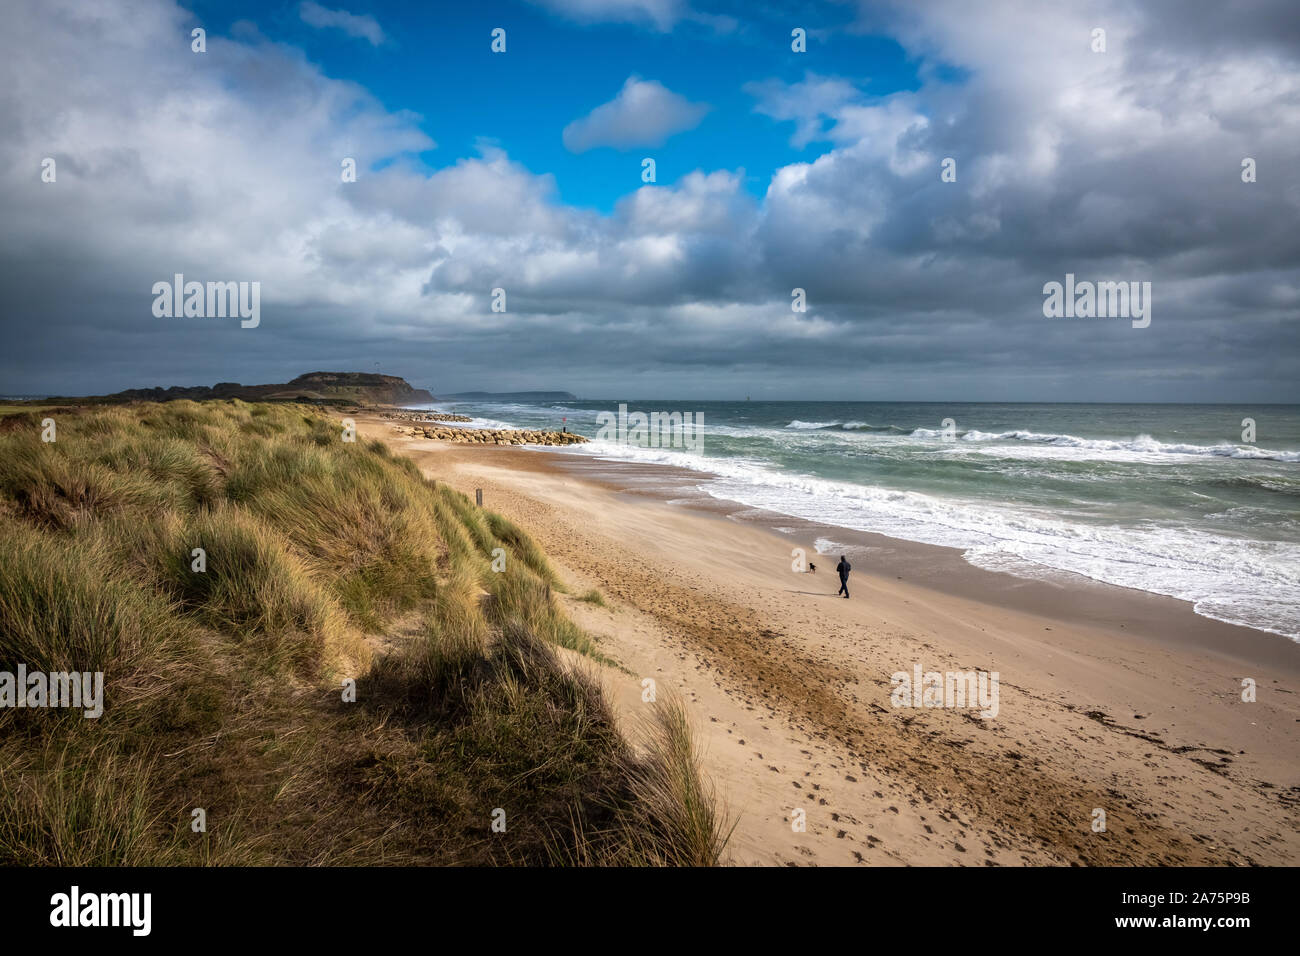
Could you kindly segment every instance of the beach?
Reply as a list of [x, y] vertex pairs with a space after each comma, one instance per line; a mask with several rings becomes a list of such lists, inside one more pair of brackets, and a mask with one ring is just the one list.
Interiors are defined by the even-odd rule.
[[[1300, 646], [1284, 637], [1196, 615], [1188, 602], [1086, 580], [1030, 581], [971, 566], [954, 550], [762, 513], [761, 509], [687, 493], [672, 469], [524, 448], [443, 443], [399, 434], [376, 413], [356, 415], [360, 433], [414, 459], [426, 475], [473, 495], [526, 529], [546, 551], [569, 590], [559, 598], [572, 618], [596, 637], [611, 666], [573, 655], [568, 659], [596, 676], [632, 737], [647, 711], [647, 684], [687, 704], [706, 769], [735, 823], [726, 858], [736, 865], [1286, 865], [1299, 860]], [[893, 674], [923, 672], [997, 672], [1000, 691], [995, 717], [971, 707], [895, 706]], [[852, 548], [851, 600], [836, 598], [835, 554], [818, 555], [818, 539]], [[792, 571], [796, 547], [818, 566], [815, 574]], [[602, 592], [605, 608], [578, 599], [592, 587]], [[1255, 701], [1243, 701], [1244, 679], [1254, 681]]]

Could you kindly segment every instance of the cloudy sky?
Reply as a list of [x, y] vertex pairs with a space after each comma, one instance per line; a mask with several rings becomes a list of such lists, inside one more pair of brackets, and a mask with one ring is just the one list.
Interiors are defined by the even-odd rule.
[[[800, 3], [621, 0], [443, 3], [114, 0], [9, 0], [0, 37], [0, 394], [99, 393], [133, 386], [282, 381], [312, 369], [384, 371], [437, 390], [555, 388], [594, 398], [831, 398], [885, 400], [1300, 402], [1300, 23], [1291, 0], [1047, 3], [1025, 0]], [[232, 318], [156, 318], [152, 286], [178, 273], [190, 280], [260, 282], [261, 325], [247, 330]], [[1081, 280], [1151, 282], [1153, 321], [1045, 318], [1043, 286], [1070, 273]], [[356, 182], [343, 182], [344, 159], [356, 160]], [[804, 289], [807, 311], [792, 310], [793, 289]], [[495, 288], [504, 289], [506, 312], [491, 311]], [[955, 161], [956, 182], [941, 179], [944, 159]], [[793, 30], [805, 31], [806, 52], [792, 50]], [[1245, 159], [1254, 160], [1256, 182], [1242, 182]], [[194, 52], [194, 29], [205, 30], [205, 52]], [[504, 30], [505, 52], [492, 51], [495, 29]]]

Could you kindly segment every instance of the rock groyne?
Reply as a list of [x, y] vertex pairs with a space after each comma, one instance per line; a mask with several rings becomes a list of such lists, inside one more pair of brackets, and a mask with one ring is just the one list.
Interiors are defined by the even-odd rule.
[[572, 433], [526, 429], [476, 429], [441, 426], [430, 427], [417, 424], [412, 426], [394, 425], [394, 430], [409, 437], [461, 443], [508, 445], [546, 445], [557, 446], [584, 443], [590, 440], [584, 436]]

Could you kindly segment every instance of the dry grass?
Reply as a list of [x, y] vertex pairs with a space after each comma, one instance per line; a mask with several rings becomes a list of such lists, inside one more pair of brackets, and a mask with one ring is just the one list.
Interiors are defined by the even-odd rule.
[[[681, 712], [657, 725], [650, 754], [636, 757], [620, 736], [597, 688], [559, 662], [553, 644], [598, 656], [592, 640], [563, 615], [550, 593], [561, 586], [544, 555], [521, 529], [444, 485], [434, 488], [408, 459], [395, 459], [380, 443], [344, 443], [341, 424], [306, 406], [235, 401], [57, 409], [58, 441], [47, 445], [32, 414], [0, 421], [0, 671], [103, 671], [104, 715], [96, 720], [60, 710], [0, 710], [0, 865], [544, 863], [715, 864], [724, 841], [712, 796], [701, 781]], [[190, 828], [194, 807], [207, 811], [207, 833]], [[356, 681], [356, 702], [342, 700], [345, 679]], [[508, 555], [505, 572], [491, 569], [498, 547]], [[505, 812], [505, 833], [490, 828], [496, 809]]]

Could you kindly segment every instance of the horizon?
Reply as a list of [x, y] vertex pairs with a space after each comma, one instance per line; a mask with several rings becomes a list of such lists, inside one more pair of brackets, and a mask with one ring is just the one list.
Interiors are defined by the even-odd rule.
[[[1227, 407], [1300, 407], [1300, 402], [1180, 401], [1070, 401], [957, 399], [875, 399], [853, 398], [818, 399], [790, 398], [715, 398], [655, 395], [620, 398], [612, 395], [579, 395], [566, 388], [522, 388], [470, 389], [459, 392], [439, 392], [428, 385], [407, 381], [412, 388], [425, 390], [432, 394], [434, 402], [456, 402], [454, 396], [475, 394], [491, 396], [561, 393], [576, 395], [570, 399], [554, 400], [560, 404], [578, 402], [623, 402], [627, 403], [672, 402], [775, 404], [879, 404], [952, 406], [957, 405], [1071, 405], [1100, 406], [1147, 405]], [[0, 393], [0, 399], [37, 401], [55, 399], [103, 398], [117, 393], [79, 395], [56, 393]], [[132, 386], [132, 388], [190, 388], [211, 387], [221, 382], [234, 382], [232, 378], [210, 383], [174, 384], [158, 386]], [[388, 372], [352, 372], [336, 369], [299, 374], [345, 374], [374, 375], [403, 378]], [[270, 384], [288, 384], [284, 383], [235, 383], [245, 386], [256, 386]]]
[[[841, 398], [836, 399], [746, 398], [718, 398], [643, 396], [622, 398], [607, 396], [579, 396], [572, 399], [556, 400], [559, 404], [578, 402], [619, 402], [632, 403], [671, 402], [679, 404], [689, 402], [711, 403], [788, 404], [829, 404], [928, 405], [943, 406], [966, 405], [1045, 405], [1122, 406], [1127, 405], [1233, 407], [1300, 407], [1300, 402], [1239, 402], [1105, 401], [982, 400], [976, 399], [917, 399], [913, 400]], [[104, 396], [84, 396], [49, 393], [28, 393], [24, 394], [0, 394], [0, 400], [22, 400], [73, 399]], [[476, 390], [488, 395], [525, 394], [537, 392], [561, 392], [567, 389], [502, 389], [498, 390]], [[453, 399], [439, 396], [435, 392], [433, 401], [458, 403]], [[433, 391], [426, 387], [411, 383], [413, 387]], [[159, 386], [163, 388], [196, 386]]]

